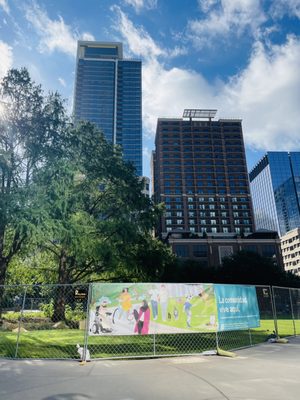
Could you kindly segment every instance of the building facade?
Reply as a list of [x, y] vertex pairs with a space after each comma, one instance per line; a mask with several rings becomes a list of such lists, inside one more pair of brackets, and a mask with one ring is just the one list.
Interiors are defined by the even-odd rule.
[[249, 175], [256, 228], [259, 229], [274, 230], [278, 232], [281, 237], [289, 231], [294, 229], [300, 226], [300, 152], [268, 152], [252, 170]]
[[281, 247], [284, 266], [285, 270], [291, 272], [295, 274], [300, 275], [300, 228], [297, 228], [287, 233], [281, 237]]
[[283, 269], [283, 264], [280, 246], [280, 239], [277, 232], [258, 232], [250, 234], [244, 237], [235, 234], [217, 235], [207, 234], [206, 237], [198, 237], [188, 232], [170, 232], [167, 237], [166, 241], [172, 249], [173, 253], [182, 259], [191, 259], [196, 260], [206, 266], [212, 267], [221, 265], [224, 257], [230, 256], [240, 251], [252, 252], [271, 259], [273, 263], [275, 263]]
[[164, 203], [166, 210], [158, 228], [157, 234], [164, 238], [169, 233], [173, 231], [187, 231], [202, 236], [207, 234], [234, 233], [239, 235], [248, 234], [254, 231], [254, 223], [246, 163], [241, 121], [235, 119], [229, 120], [225, 119], [213, 120], [217, 110], [185, 110], [182, 118], [169, 119], [163, 118], [158, 118], [154, 152], [152, 157], [153, 192], [155, 201]]
[[93, 122], [102, 130], [107, 140], [122, 147], [125, 160], [132, 162], [136, 169], [137, 175], [142, 176], [142, 109], [141, 86], [141, 61], [123, 59], [122, 43], [108, 43], [89, 41], [78, 41], [74, 103], [74, 115], [75, 121], [86, 120]]

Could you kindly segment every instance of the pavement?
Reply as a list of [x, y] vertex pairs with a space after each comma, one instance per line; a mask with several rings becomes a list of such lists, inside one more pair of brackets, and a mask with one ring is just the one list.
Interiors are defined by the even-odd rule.
[[141, 400], [194, 400], [300, 400], [300, 337], [290, 338], [289, 344], [273, 344], [267, 343], [254, 347], [237, 351], [237, 358], [196, 355], [198, 356], [151, 359], [117, 360], [109, 360], [93, 361], [84, 365], [74, 361], [24, 360], [8, 360], [0, 359], [0, 400]]

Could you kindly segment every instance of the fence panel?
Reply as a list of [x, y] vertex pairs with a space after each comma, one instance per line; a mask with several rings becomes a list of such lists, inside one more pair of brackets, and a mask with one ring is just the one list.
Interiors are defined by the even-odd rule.
[[[2, 315], [2, 320], [4, 324], [8, 324], [10, 319], [14, 316], [13, 322], [18, 326], [15, 331], [7, 333], [7, 337], [16, 347], [14, 357], [20, 358], [74, 359], [79, 358], [76, 347], [77, 343], [83, 346], [85, 341], [87, 306], [88, 308], [88, 285], [78, 285], [74, 286], [70, 285], [46, 285], [42, 286], [30, 286], [18, 287], [19, 293], [18, 297], [24, 293], [18, 314], [14, 315], [10, 309], [4, 309]], [[11, 305], [16, 300], [16, 288], [10, 288], [6, 296], [6, 302]], [[32, 298], [40, 300], [33, 302]]]
[[273, 286], [273, 294], [275, 311], [278, 330], [278, 335], [282, 337], [295, 335], [294, 322], [293, 318], [292, 305], [290, 293], [290, 288], [277, 287]]
[[1, 336], [0, 345], [0, 357], [11, 358], [15, 358], [16, 356], [17, 345], [19, 336], [21, 312], [25, 294], [25, 288], [21, 286], [0, 286], [0, 332]]
[[292, 308], [294, 319], [295, 329], [295, 333], [296, 335], [300, 334], [300, 289], [290, 289], [290, 293], [291, 297]]
[[269, 335], [275, 334], [276, 328], [274, 321], [274, 313], [272, 297], [272, 291], [270, 286], [256, 286], [256, 291], [258, 304], [259, 308], [260, 318], [260, 328], [250, 329], [251, 335], [251, 340], [253, 345], [261, 343], [267, 340], [271, 336]]

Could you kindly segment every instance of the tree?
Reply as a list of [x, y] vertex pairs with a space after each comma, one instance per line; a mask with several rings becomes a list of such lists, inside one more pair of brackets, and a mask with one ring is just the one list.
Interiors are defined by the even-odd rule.
[[215, 282], [225, 283], [246, 284], [251, 284], [293, 286], [300, 287], [300, 278], [284, 271], [281, 267], [274, 263], [272, 259], [268, 258], [252, 252], [241, 251], [233, 255], [224, 259], [222, 266], [218, 267], [216, 270]]
[[39, 226], [42, 211], [38, 206], [38, 201], [35, 195], [36, 191], [33, 179], [38, 170], [45, 164], [45, 160], [57, 153], [61, 154], [64, 150], [61, 132], [64, 132], [67, 121], [65, 115], [63, 103], [59, 95], [55, 93], [44, 96], [41, 87], [32, 81], [26, 69], [17, 70], [12, 68], [0, 84], [1, 107], [0, 120], [0, 286], [5, 283], [7, 268], [14, 256], [18, 254]]
[[[41, 207], [45, 212], [45, 217], [41, 225], [41, 232], [38, 244], [42, 251], [50, 252], [56, 261], [57, 282], [61, 285], [82, 282], [94, 275], [110, 274], [122, 271], [123, 276], [132, 275], [132, 271], [137, 269], [137, 265], [133, 262], [133, 249], [140, 245], [146, 247], [147, 242], [150, 246], [149, 233], [156, 223], [160, 210], [149, 198], [142, 193], [143, 184], [135, 174], [134, 168], [123, 160], [121, 151], [106, 141], [103, 135], [93, 124], [87, 122], [69, 128], [67, 149], [63, 155], [54, 159], [37, 173], [35, 179], [39, 198], [42, 203]], [[63, 319], [65, 304], [65, 290], [62, 285], [54, 303], [54, 320]]]

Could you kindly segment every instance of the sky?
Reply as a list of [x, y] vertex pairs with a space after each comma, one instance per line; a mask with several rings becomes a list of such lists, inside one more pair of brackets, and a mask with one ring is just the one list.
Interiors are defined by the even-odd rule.
[[242, 118], [247, 160], [249, 171], [267, 151], [300, 151], [300, 0], [276, 0], [270, 1], [248, 0], [56, 0], [0, 0], [0, 80], [9, 68], [27, 67], [34, 81], [41, 83], [46, 92], [58, 90], [66, 100], [68, 109], [72, 111], [77, 40], [118, 41], [123, 42], [125, 58], [141, 59], [143, 63], [143, 161], [144, 175], [150, 176], [150, 161], [154, 143], [157, 117], [181, 117], [185, 108], [218, 109], [217, 118]]

